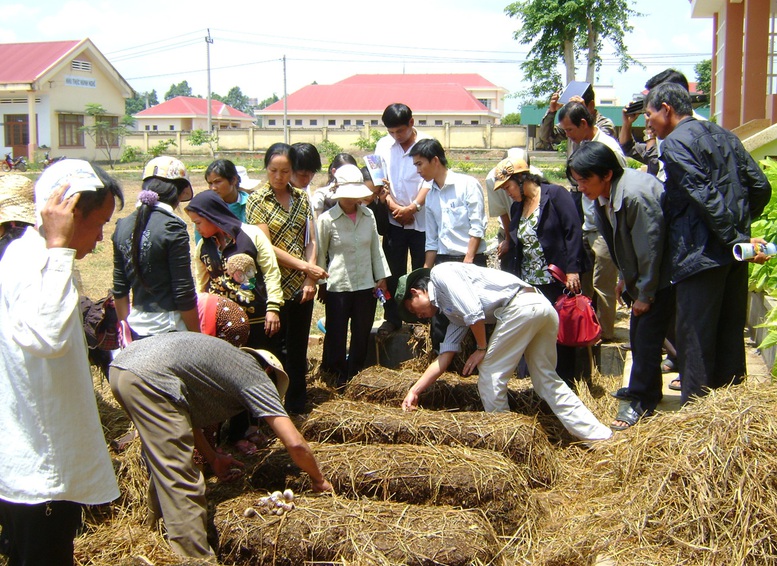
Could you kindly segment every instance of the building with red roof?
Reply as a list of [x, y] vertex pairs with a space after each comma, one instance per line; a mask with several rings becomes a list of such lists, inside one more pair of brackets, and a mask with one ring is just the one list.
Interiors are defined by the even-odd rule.
[[107, 112], [99, 119], [117, 124], [125, 109], [125, 99], [133, 95], [132, 88], [88, 38], [82, 40], [28, 43], [0, 44], [0, 105], [4, 139], [3, 151], [30, 157], [41, 147], [50, 147], [53, 154], [92, 159], [96, 156], [95, 143], [79, 129], [94, 119], [85, 114], [86, 104], [100, 104]]
[[[406, 104], [412, 109], [416, 125], [474, 125], [498, 123], [504, 110], [503, 101], [506, 90], [491, 83], [478, 74], [359, 74], [330, 85], [308, 85], [288, 96], [286, 112], [289, 126], [307, 128], [333, 127], [338, 128], [361, 127], [365, 125], [381, 126], [380, 118], [384, 110], [389, 104], [400, 102]], [[284, 104], [282, 100], [256, 112], [265, 128], [283, 127]]]
[[[136, 128], [141, 131], [189, 131], [198, 129], [207, 130], [207, 99], [183, 96], [178, 96], [135, 114]], [[248, 128], [252, 126], [255, 118], [217, 100], [211, 100], [212, 125], [214, 129], [227, 129]]]

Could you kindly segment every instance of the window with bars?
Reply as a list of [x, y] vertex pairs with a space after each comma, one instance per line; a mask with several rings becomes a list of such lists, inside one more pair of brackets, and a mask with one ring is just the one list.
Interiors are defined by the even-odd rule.
[[84, 132], [79, 129], [84, 126], [84, 116], [77, 114], [71, 114], [59, 113], [58, 118], [59, 142], [59, 147], [84, 147]]

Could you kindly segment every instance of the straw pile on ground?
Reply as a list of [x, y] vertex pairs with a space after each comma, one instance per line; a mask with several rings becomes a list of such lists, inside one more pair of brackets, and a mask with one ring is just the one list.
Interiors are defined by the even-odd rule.
[[512, 413], [450, 412], [420, 410], [406, 413], [401, 409], [344, 400], [336, 400], [325, 403], [313, 410], [304, 425], [302, 432], [308, 440], [335, 443], [442, 445], [461, 446], [497, 451], [524, 467], [529, 481], [534, 485], [549, 485], [553, 483], [557, 468], [557, 455], [536, 419]]
[[[375, 445], [337, 445], [311, 444], [321, 468], [327, 470], [327, 476], [338, 495], [350, 498], [368, 497], [381, 500], [426, 505], [448, 505], [466, 508], [480, 508], [500, 534], [512, 534], [519, 525], [527, 521], [536, 522], [536, 510], [530, 508], [528, 482], [521, 468], [500, 454], [491, 451], [449, 446]], [[272, 491], [290, 488], [296, 493], [310, 490], [310, 478], [296, 467], [286, 451], [282, 449], [267, 450], [252, 473], [251, 484], [258, 489]]]
[[[345, 389], [344, 395], [346, 399], [363, 401], [393, 406], [399, 406], [410, 388], [420, 376], [418, 372], [409, 369], [393, 370], [373, 365], [354, 376]], [[428, 409], [455, 409], [469, 411], [477, 411], [483, 409], [477, 388], [477, 377], [461, 377], [453, 373], [447, 372], [419, 396], [419, 406]]]
[[[346, 387], [343, 395], [346, 399], [376, 403], [393, 407], [399, 407], [410, 388], [422, 374], [404, 366], [401, 370], [393, 370], [377, 366], [373, 366], [364, 370], [355, 376]], [[478, 376], [461, 376], [452, 372], [446, 372], [441, 377], [419, 396], [419, 407], [432, 410], [483, 411], [477, 385]], [[548, 406], [536, 395], [530, 379], [511, 379], [508, 385], [508, 400], [511, 411], [537, 418], [552, 443], [561, 442], [568, 443], [575, 440], [565, 430]], [[606, 393], [611, 389], [618, 389], [621, 377], [609, 378], [613, 382], [604, 388], [595, 384], [590, 390], [591, 384], [580, 381], [577, 390], [595, 403], [588, 406], [593, 410], [596, 405], [603, 401], [607, 406], [603, 414], [615, 414], [610, 401], [615, 400]]]
[[244, 509], [254, 505], [258, 497], [248, 495], [236, 498], [220, 505], [215, 516], [215, 524], [221, 535], [221, 558], [223, 562], [239, 564], [267, 564], [295, 566], [312, 562], [369, 565], [381, 566], [399, 564], [425, 566], [440, 564], [455, 566], [491, 563], [499, 551], [500, 546], [490, 525], [479, 511], [432, 506], [417, 506], [367, 500], [353, 501], [335, 497], [300, 498], [295, 500], [298, 508], [280, 517], [260, 515], [248, 518], [244, 517]]
[[597, 556], [607, 556], [620, 566], [643, 564], [777, 564], [777, 418], [777, 387], [758, 383], [718, 390], [678, 412], [661, 415], [614, 438], [563, 471], [561, 480], [545, 498], [550, 518], [539, 527], [538, 540], [528, 561], [534, 564], [589, 564]]

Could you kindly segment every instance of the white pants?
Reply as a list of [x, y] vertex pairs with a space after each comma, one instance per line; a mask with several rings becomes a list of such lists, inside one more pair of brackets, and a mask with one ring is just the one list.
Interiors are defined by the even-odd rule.
[[533, 386], [538, 396], [545, 401], [566, 429], [577, 438], [584, 440], [599, 440], [609, 438], [612, 434], [611, 430], [600, 422], [556, 373], [556, 345], [558, 329], [558, 315], [549, 301], [539, 293], [524, 292], [517, 295], [504, 307], [496, 311], [497, 322], [484, 359], [479, 366], [478, 390], [486, 412], [509, 412], [507, 385], [521, 359], [525, 355]]

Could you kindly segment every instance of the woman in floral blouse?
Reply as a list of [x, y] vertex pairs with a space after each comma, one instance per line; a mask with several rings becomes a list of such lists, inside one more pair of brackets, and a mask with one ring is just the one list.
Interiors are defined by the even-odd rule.
[[[496, 166], [494, 189], [505, 189], [514, 202], [511, 208], [510, 236], [515, 244], [514, 273], [524, 281], [536, 286], [553, 304], [566, 287], [551, 277], [547, 269], [548, 265], [554, 264], [567, 274], [566, 290], [576, 293], [581, 292], [580, 274], [588, 270], [588, 261], [583, 248], [582, 218], [569, 191], [561, 186], [547, 183], [537, 169], [532, 170], [526, 160], [506, 158]], [[556, 371], [568, 384], [573, 385], [575, 370], [575, 348], [557, 345], [558, 357]]]

